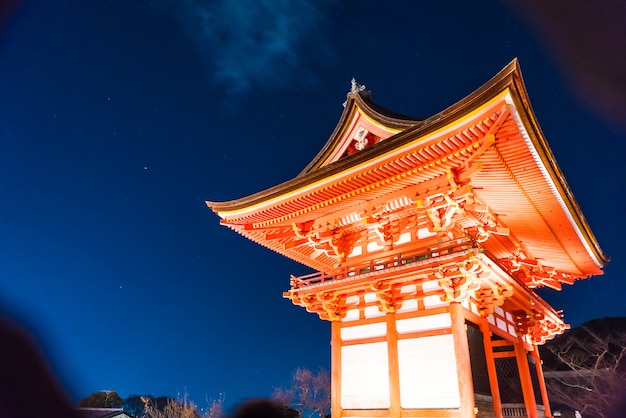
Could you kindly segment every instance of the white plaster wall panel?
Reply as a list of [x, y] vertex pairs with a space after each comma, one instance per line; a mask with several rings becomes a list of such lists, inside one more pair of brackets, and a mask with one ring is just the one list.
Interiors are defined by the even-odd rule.
[[341, 405], [343, 409], [375, 409], [388, 408], [390, 404], [389, 389], [387, 342], [380, 343], [362, 344], [342, 347], [341, 360]]
[[371, 241], [373, 242], [369, 242], [366, 247], [368, 253], [373, 252], [380, 250], [384, 248], [375, 241]]
[[348, 257], [350, 257], [357, 256], [362, 254], [362, 247], [360, 246], [355, 246], [352, 251]]
[[517, 336], [517, 334], [514, 326], [510, 324], [508, 324], [508, 330], [509, 334], [515, 337]]
[[403, 294], [411, 294], [416, 292], [417, 290], [417, 286], [414, 284], [411, 284], [407, 285], [403, 285], [401, 288], [400, 293]]
[[496, 314], [502, 317], [506, 316], [505, 315], [504, 310], [500, 307], [495, 307], [495, 310], [494, 310]]
[[487, 316], [487, 320], [490, 324], [495, 325], [495, 319], [493, 315], [494, 314], [490, 314]]
[[386, 335], [386, 322], [381, 322], [383, 323], [378, 323], [345, 327], [341, 328], [341, 340], [346, 341], [355, 340], [382, 336]]
[[371, 292], [364, 294], [364, 300], [366, 303], [373, 302], [377, 301], [377, 297], [375, 293]]
[[451, 326], [451, 317], [449, 313], [440, 314], [418, 317], [397, 320], [396, 324], [397, 332], [401, 334], [412, 332], [450, 328]]
[[383, 316], [386, 315], [376, 306], [369, 306], [364, 309], [364, 314], [365, 318], [371, 318]]
[[443, 335], [411, 339], [398, 341], [398, 353], [399, 357], [401, 404], [402, 408], [459, 408], [460, 400], [452, 335]]
[[429, 281], [427, 281], [422, 284], [422, 288], [424, 292], [428, 292], [438, 290], [442, 289], [441, 288], [441, 287], [438, 282], [439, 281], [433, 280]]
[[464, 299], [461, 303], [461, 304], [465, 309], [470, 310], [470, 303], [469, 299]]
[[440, 296], [435, 295], [432, 295], [424, 297], [423, 302], [424, 300], [424, 306], [427, 308], [434, 308], [448, 305], [448, 302], [443, 302], [440, 297]]
[[406, 243], [411, 242], [411, 234], [410, 232], [406, 232], [406, 233], [401, 234], [399, 238], [394, 244], [398, 245]]
[[417, 235], [418, 239], [422, 239], [431, 237], [436, 235], [438, 233], [433, 231], [432, 232], [427, 228], [421, 228], [417, 230]]
[[358, 309], [352, 309], [347, 311], [343, 319], [342, 317], [342, 322], [347, 322], [357, 320], [360, 318], [359, 311]]
[[351, 295], [346, 298], [346, 305], [354, 305], [358, 304], [360, 299], [359, 296], [355, 295]]
[[477, 315], [479, 315], [479, 311], [478, 308], [474, 302], [473, 301], [470, 305], [471, 311]]
[[497, 327], [506, 332], [508, 332], [507, 326], [506, 322], [502, 319], [498, 317], [496, 317], [496, 321]]
[[402, 303], [402, 307], [396, 311], [398, 312], [396, 313], [401, 313], [405, 312], [416, 311], [418, 310], [418, 301], [415, 299], [408, 299], [410, 300], [404, 300]]

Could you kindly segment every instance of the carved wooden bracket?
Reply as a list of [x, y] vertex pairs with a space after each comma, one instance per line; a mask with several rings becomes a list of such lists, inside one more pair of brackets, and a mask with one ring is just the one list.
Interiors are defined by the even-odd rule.
[[569, 284], [573, 284], [575, 280], [580, 279], [585, 277], [560, 272], [551, 267], [542, 265], [539, 261], [526, 258], [524, 254], [498, 260], [509, 270], [509, 272], [512, 276], [521, 281], [530, 288], [535, 288], [545, 286], [557, 290], [561, 290], [562, 283]]
[[531, 341], [536, 344], [542, 344], [546, 341], [553, 338], [561, 333], [569, 327], [563, 322], [556, 322], [546, 318], [542, 313], [535, 310], [527, 311], [521, 310], [517, 310], [512, 312], [515, 321], [516, 329], [519, 336], [528, 335]]
[[375, 220], [374, 228], [373, 230], [376, 234], [385, 250], [389, 250], [393, 249], [393, 244], [399, 239], [401, 234], [410, 222], [405, 218], [391, 220], [387, 217], [382, 217]]
[[468, 201], [464, 206], [465, 215], [464, 219], [460, 222], [469, 235], [473, 237], [476, 242], [481, 243], [487, 241], [492, 234], [508, 236], [511, 230], [502, 226], [498, 221], [497, 217], [487, 205], [480, 204], [473, 196], [472, 201]]
[[301, 297], [292, 289], [292, 290], [285, 295], [296, 305], [304, 307], [308, 312], [317, 313], [320, 318], [324, 320], [334, 321], [339, 320], [343, 317], [344, 313], [342, 309], [344, 297], [338, 295], [334, 292], [320, 292], [316, 294], [307, 294]]
[[394, 296], [393, 288], [389, 282], [376, 281], [371, 283], [370, 282], [370, 287], [375, 293], [378, 300], [380, 304], [381, 311], [386, 313], [391, 312], [395, 312], [397, 308], [401, 308], [402, 302], [398, 302]]
[[463, 210], [457, 201], [452, 199], [446, 194], [444, 196], [446, 203], [440, 207], [429, 209], [425, 211], [432, 223], [432, 230], [436, 232], [441, 231], [448, 231], [454, 227], [453, 218], [456, 214], [462, 214]]
[[444, 295], [440, 296], [443, 302], [462, 302], [472, 295], [480, 289], [484, 271], [482, 264], [478, 258], [470, 257], [466, 262], [458, 263], [454, 266], [448, 266], [440, 268], [434, 270], [434, 275], [439, 280], [439, 284], [444, 291]]
[[513, 295], [513, 287], [509, 285], [483, 283], [478, 291], [476, 291], [474, 295], [479, 313], [482, 317], [486, 317], [494, 312], [495, 307], [502, 306], [507, 298]]
[[318, 315], [319, 315], [321, 319], [333, 321], [341, 319], [342, 315], [340, 310], [341, 304], [341, 300], [335, 292], [321, 292], [315, 295], [317, 299], [321, 304], [322, 311], [318, 311]]
[[311, 246], [316, 250], [323, 251], [329, 256], [337, 258], [340, 262], [344, 262], [353, 249], [360, 236], [359, 232], [347, 233], [343, 227], [337, 227], [326, 229], [314, 228], [314, 220], [302, 223], [293, 223], [292, 227], [296, 236], [299, 240], [297, 245], [307, 244]]

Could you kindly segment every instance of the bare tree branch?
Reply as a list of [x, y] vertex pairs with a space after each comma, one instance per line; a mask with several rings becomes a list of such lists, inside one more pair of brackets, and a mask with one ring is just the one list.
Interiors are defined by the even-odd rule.
[[[596, 320], [574, 329], [560, 337], [546, 344], [546, 348], [553, 354], [558, 362], [548, 365], [544, 361], [546, 383], [551, 402], [571, 407], [581, 412], [583, 417], [612, 418], [624, 415], [615, 415], [616, 407], [626, 394], [624, 390], [626, 379], [626, 328], [618, 326], [608, 318], [604, 320]], [[626, 319], [620, 323], [626, 323]]]
[[309, 418], [316, 416], [322, 418], [326, 417], [330, 409], [330, 376], [327, 371], [321, 370], [316, 373], [304, 368], [297, 368], [293, 375], [292, 385], [289, 389], [279, 388], [274, 390], [273, 399], [286, 407], [291, 408], [297, 413], [300, 418], [304, 418], [306, 413]]

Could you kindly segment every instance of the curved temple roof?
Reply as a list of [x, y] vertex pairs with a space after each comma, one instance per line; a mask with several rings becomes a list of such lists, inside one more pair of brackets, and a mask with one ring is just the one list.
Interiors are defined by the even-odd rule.
[[[291, 180], [249, 196], [225, 202], [205, 202], [222, 220], [223, 224], [252, 240], [277, 252], [320, 271], [330, 270], [346, 257], [331, 241], [321, 253], [319, 243], [342, 227], [342, 234], [354, 234], [352, 241], [372, 240], [363, 226], [383, 212], [389, 219], [397, 220], [399, 212], [414, 217], [417, 226], [429, 222], [442, 230], [438, 222], [454, 221], [452, 227], [475, 231], [475, 219], [487, 219], [481, 227], [489, 230], [482, 245], [510, 270], [515, 263], [549, 265], [551, 279], [558, 272], [558, 282], [570, 283], [577, 279], [599, 274], [608, 261], [594, 236], [560, 170], [533, 113], [517, 61], [515, 59], [485, 84], [452, 106], [424, 120], [413, 119], [385, 110], [372, 101], [369, 92], [354, 82], [338, 124], [321, 151], [301, 173]], [[472, 197], [453, 200], [462, 193]], [[456, 211], [446, 218], [451, 206]]]

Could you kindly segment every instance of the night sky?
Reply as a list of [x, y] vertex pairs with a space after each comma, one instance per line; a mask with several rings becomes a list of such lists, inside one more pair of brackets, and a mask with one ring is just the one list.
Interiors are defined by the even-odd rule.
[[[559, 293], [548, 290], [539, 292], [574, 326], [600, 316], [626, 316], [625, 244], [626, 124], [621, 124], [625, 101], [610, 101], [623, 92], [605, 69], [623, 69], [623, 53], [608, 54], [615, 38], [584, 26], [564, 35], [557, 26], [531, 17], [536, 10], [518, 10], [496, 1], [456, 2], [289, 0], [114, 0], [24, 1], [0, 23], [0, 310], [34, 334], [64, 387], [75, 401], [101, 389], [115, 389], [124, 397], [134, 393], [175, 396], [186, 390], [200, 406], [224, 393], [227, 405], [249, 397], [270, 396], [274, 387], [287, 385], [295, 367], [330, 368], [330, 325], [280, 297], [289, 286], [289, 275], [309, 273], [305, 268], [248, 241], [224, 227], [203, 202], [238, 199], [295, 177], [324, 145], [338, 121], [353, 76], [372, 91], [375, 102], [395, 112], [423, 118], [440, 111], [474, 90], [518, 56], [534, 111], [569, 185], [603, 249], [612, 259], [603, 276], [576, 283]], [[575, 36], [595, 32], [597, 45], [580, 45]]]

